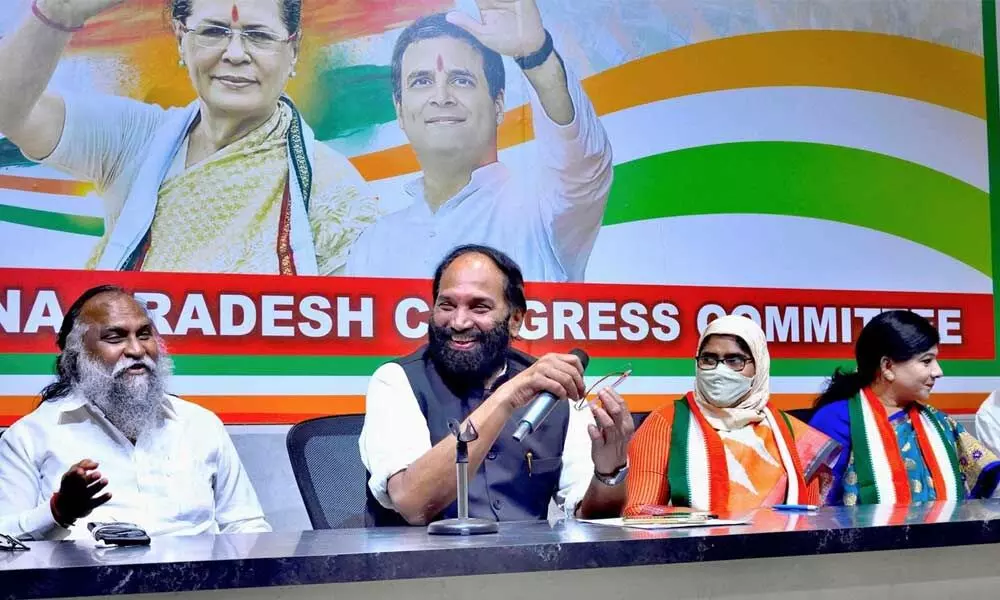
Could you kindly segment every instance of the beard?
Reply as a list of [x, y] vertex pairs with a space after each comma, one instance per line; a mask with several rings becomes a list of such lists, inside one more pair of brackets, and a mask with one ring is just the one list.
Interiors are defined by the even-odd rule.
[[[83, 351], [78, 358], [78, 375], [74, 388], [103, 413], [107, 419], [129, 439], [134, 441], [161, 418], [166, 385], [172, 370], [172, 361], [163, 353], [155, 361], [147, 356], [140, 360], [122, 356], [111, 370], [98, 360]], [[146, 373], [133, 375], [127, 372], [128, 368], [140, 364], [147, 367]]]
[[429, 324], [429, 343], [428, 350], [431, 358], [438, 369], [445, 375], [472, 383], [482, 383], [504, 364], [511, 339], [507, 323], [508, 318], [495, 321], [494, 327], [486, 331], [472, 329], [461, 334], [462, 339], [471, 339], [477, 343], [470, 350], [456, 350], [447, 343], [457, 334], [453, 328], [446, 326], [436, 326], [432, 320]]

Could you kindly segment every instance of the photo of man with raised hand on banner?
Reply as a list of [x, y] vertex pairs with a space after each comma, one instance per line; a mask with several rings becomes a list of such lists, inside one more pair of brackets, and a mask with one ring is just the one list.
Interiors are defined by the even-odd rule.
[[[581, 281], [603, 217], [613, 177], [611, 143], [579, 82], [565, 66], [533, 0], [477, 0], [480, 19], [456, 11], [423, 17], [405, 29], [396, 41], [392, 58], [393, 94], [398, 121], [422, 167], [422, 176], [406, 184], [405, 191], [413, 200], [408, 207], [384, 217], [363, 233], [348, 258], [347, 275], [388, 277], [431, 277], [434, 267], [451, 247], [467, 243], [489, 244], [506, 251], [522, 266], [527, 281]], [[537, 160], [522, 162], [517, 172], [498, 160], [497, 128], [504, 118], [505, 76], [502, 55], [513, 57], [529, 82]]]
[[19, 26], [0, 42], [0, 131], [30, 159], [94, 185], [104, 202], [104, 235], [85, 266], [98, 269], [266, 274], [334, 274], [342, 270], [351, 244], [376, 215], [376, 205], [363, 179], [345, 157], [318, 142], [284, 89], [300, 56], [302, 0], [164, 0], [180, 57], [176, 68], [186, 70], [198, 98], [185, 107], [168, 109], [115, 95], [45, 93], [71, 37], [89, 21], [123, 2], [119, 0], [34, 0]]

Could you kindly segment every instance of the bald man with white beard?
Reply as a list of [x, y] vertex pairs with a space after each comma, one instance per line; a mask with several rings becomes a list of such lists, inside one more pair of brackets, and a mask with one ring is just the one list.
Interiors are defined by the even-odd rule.
[[134, 522], [152, 536], [271, 531], [246, 472], [222, 423], [212, 412], [164, 392], [173, 367], [164, 345], [143, 306], [124, 290], [113, 286], [100, 286], [86, 291], [67, 312], [58, 336], [57, 380], [42, 391], [40, 406], [11, 426], [0, 439], [0, 532], [24, 539], [48, 540], [89, 537], [85, 522]]

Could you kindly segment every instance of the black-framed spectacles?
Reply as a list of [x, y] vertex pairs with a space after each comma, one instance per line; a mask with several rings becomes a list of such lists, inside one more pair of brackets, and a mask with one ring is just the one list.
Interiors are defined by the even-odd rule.
[[31, 549], [22, 542], [14, 537], [6, 534], [0, 533], [0, 550], [16, 551], [21, 550], [27, 551]]
[[753, 358], [742, 355], [735, 354], [722, 357], [712, 354], [703, 354], [696, 357], [696, 363], [698, 368], [702, 370], [712, 370], [716, 368], [720, 362], [724, 364], [729, 368], [735, 371], [741, 371], [745, 368], [746, 364], [754, 362]]

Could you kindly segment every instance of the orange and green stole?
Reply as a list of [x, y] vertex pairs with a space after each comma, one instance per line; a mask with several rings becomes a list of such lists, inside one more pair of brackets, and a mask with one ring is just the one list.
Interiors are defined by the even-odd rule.
[[[667, 472], [671, 504], [716, 512], [726, 512], [730, 505], [730, 476], [723, 439], [709, 423], [690, 393], [675, 402]], [[784, 501], [791, 504], [814, 503], [818, 501], [818, 491], [807, 486], [801, 459], [796, 443], [791, 422], [785, 413], [766, 407], [764, 411], [765, 421], [773, 433], [780, 460], [786, 475], [787, 485]]]

